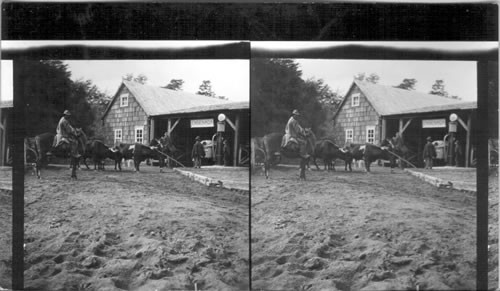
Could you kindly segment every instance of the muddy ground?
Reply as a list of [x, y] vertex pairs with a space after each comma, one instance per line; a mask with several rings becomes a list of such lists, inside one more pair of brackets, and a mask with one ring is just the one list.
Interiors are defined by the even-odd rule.
[[12, 283], [12, 237], [12, 191], [4, 189], [0, 189], [0, 285], [0, 289], [5, 288], [10, 288]]
[[488, 213], [489, 220], [488, 235], [488, 272], [488, 286], [489, 290], [496, 290], [499, 286], [499, 279], [498, 260], [499, 250], [498, 246], [499, 234], [499, 222], [498, 209], [499, 195], [500, 195], [498, 186], [499, 184], [497, 172], [493, 172], [489, 177], [489, 197], [488, 202], [489, 206]]
[[25, 183], [25, 239], [26, 245], [25, 268], [25, 289], [32, 290], [244, 290], [249, 287], [248, 268], [249, 243], [248, 238], [248, 196], [228, 190], [201, 185], [171, 170], [160, 174], [157, 168], [142, 166], [140, 174], [126, 168], [123, 172], [79, 170], [77, 181], [71, 181], [68, 167], [53, 167], [42, 172], [42, 180], [37, 180], [27, 173]]
[[361, 169], [356, 169], [351, 173], [340, 170], [336, 172], [317, 171], [307, 172], [308, 181], [298, 181], [298, 169], [280, 167], [271, 171], [271, 179], [267, 180], [259, 174], [254, 174], [251, 181], [252, 205], [252, 285], [254, 289], [284, 290], [421, 290], [474, 289], [476, 280], [476, 202], [475, 195], [454, 190], [436, 188], [400, 170], [391, 175], [389, 168], [373, 167], [371, 174], [364, 173]]

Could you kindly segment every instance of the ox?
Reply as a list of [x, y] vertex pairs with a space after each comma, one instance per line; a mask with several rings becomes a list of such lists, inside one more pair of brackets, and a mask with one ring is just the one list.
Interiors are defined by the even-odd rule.
[[325, 170], [331, 170], [335, 171], [334, 163], [336, 159], [342, 159], [345, 163], [345, 172], [349, 166], [349, 171], [352, 171], [352, 162], [353, 158], [351, 153], [347, 150], [344, 150], [331, 141], [332, 140], [324, 139], [316, 142], [313, 156], [313, 162], [318, 170], [320, 170], [316, 162], [316, 158], [321, 158], [324, 164]]
[[94, 140], [87, 143], [85, 153], [82, 157], [83, 161], [88, 170], [89, 168], [86, 162], [86, 158], [91, 158], [94, 163], [94, 170], [100, 169], [104, 170], [104, 161], [107, 157], [115, 161], [115, 153], [100, 140]]
[[153, 159], [160, 160], [164, 159], [164, 157], [157, 147], [152, 147], [137, 143], [134, 145], [133, 154], [133, 158], [135, 171], [140, 171], [139, 167], [141, 162], [146, 160], [147, 159]]
[[361, 145], [357, 144], [351, 144], [350, 149], [351, 153], [354, 160], [363, 160], [365, 164], [366, 171], [370, 173], [370, 164], [375, 161], [381, 159], [390, 161], [391, 173], [392, 173], [395, 166], [395, 159], [394, 155], [390, 151], [391, 149], [390, 144], [384, 141], [381, 147], [374, 145], [369, 143]]
[[121, 142], [115, 150], [115, 157], [114, 155], [115, 163], [115, 170], [118, 165], [120, 172], [121, 170], [121, 160], [124, 159], [126, 160], [133, 159], [135, 171], [140, 171], [140, 163], [148, 159], [154, 159], [159, 160], [164, 158], [162, 154], [159, 151], [157, 147], [150, 147], [139, 143], [133, 144], [123, 144]]
[[112, 149], [113, 153], [113, 158], [115, 162], [115, 170], [119, 170], [120, 171], [122, 170], [121, 165], [122, 160], [129, 160], [133, 159], [134, 144], [127, 144], [121, 143], [117, 146], [116, 146]]

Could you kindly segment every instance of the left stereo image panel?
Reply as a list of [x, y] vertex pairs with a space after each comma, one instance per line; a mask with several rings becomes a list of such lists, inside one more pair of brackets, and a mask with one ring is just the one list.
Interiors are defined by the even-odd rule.
[[22, 78], [13, 82], [24, 89], [15, 92], [21, 94], [25, 118], [26, 144], [24, 190], [24, 289], [32, 290], [247, 290], [249, 286], [249, 110], [248, 89], [249, 61], [244, 59], [216, 59], [198, 54], [197, 58], [129, 59], [55, 59], [15, 61], [14, 68]]
[[[0, 102], [0, 290], [11, 288], [12, 284], [12, 204], [12, 181], [13, 177], [12, 158], [12, 149], [13, 111], [12, 84], [12, 74], [3, 74], [3, 69], [2, 72]], [[1, 61], [1, 68], [8, 67], [12, 67], [12, 62], [5, 61]]]

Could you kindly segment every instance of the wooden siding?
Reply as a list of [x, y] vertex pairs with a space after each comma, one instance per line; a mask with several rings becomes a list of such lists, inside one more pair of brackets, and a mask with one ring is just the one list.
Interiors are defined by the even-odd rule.
[[104, 128], [105, 144], [109, 146], [114, 146], [114, 129], [122, 129], [122, 143], [135, 143], [135, 128], [140, 126], [144, 128], [143, 135], [144, 139], [144, 143], [148, 143], [149, 139], [147, 126], [144, 125], [147, 123], [147, 115], [136, 100], [132, 94], [129, 93], [128, 106], [120, 107], [120, 95], [128, 91], [126, 87], [122, 87], [122, 88], [103, 121]]
[[[334, 121], [334, 136], [336, 137], [336, 141], [341, 147], [346, 143], [345, 130], [348, 129], [353, 129], [353, 143], [366, 143], [367, 134], [366, 133], [367, 127], [371, 127], [375, 126], [375, 144], [380, 144], [380, 126], [378, 122], [379, 116], [378, 114], [368, 101], [366, 97], [361, 93], [358, 87], [354, 87], [346, 98], [345, 102], [339, 112]], [[360, 94], [359, 106], [352, 106], [352, 94]]]

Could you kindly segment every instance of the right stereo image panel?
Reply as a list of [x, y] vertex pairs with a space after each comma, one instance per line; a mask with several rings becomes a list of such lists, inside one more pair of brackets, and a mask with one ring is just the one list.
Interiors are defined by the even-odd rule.
[[[403, 45], [384, 50], [370, 45], [296, 43], [252, 43], [251, 78], [251, 144], [252, 148], [251, 213], [252, 287], [258, 290], [457, 290], [476, 288], [477, 239], [477, 197], [478, 147], [485, 142], [491, 145], [491, 160], [490, 190], [499, 186], [494, 174], [498, 146], [497, 121], [487, 137], [479, 127], [484, 121], [478, 110], [479, 75], [487, 78], [495, 89], [498, 76], [491, 70], [486, 75], [478, 71], [478, 62], [472, 59], [453, 60], [447, 50], [435, 60], [427, 50], [436, 44], [420, 43], [421, 48]], [[497, 249], [498, 237], [497, 206], [490, 204], [490, 218], [489, 249]], [[490, 253], [490, 286], [497, 283], [497, 251]], [[420, 53], [414, 59], [408, 59], [414, 50]], [[490, 195], [490, 200], [498, 201], [498, 195]]]

